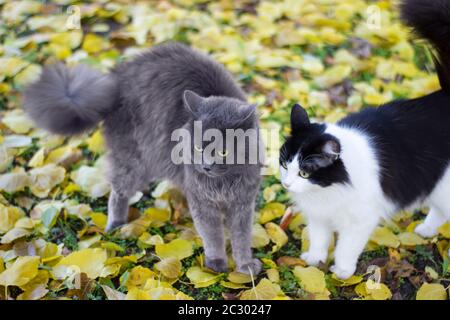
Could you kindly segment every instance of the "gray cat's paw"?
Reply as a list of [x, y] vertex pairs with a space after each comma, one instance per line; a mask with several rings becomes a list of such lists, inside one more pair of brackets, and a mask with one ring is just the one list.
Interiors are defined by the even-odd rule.
[[212, 259], [206, 258], [205, 264], [207, 268], [208, 268], [220, 273], [226, 273], [228, 270], [228, 265], [226, 260], [224, 259]]
[[256, 259], [252, 259], [252, 260], [250, 263], [244, 264], [238, 267], [237, 270], [239, 272], [255, 276], [261, 272], [262, 268], [262, 263], [260, 260]]
[[105, 232], [109, 233], [127, 224], [127, 222], [121, 221], [108, 221], [106, 226], [105, 228]]

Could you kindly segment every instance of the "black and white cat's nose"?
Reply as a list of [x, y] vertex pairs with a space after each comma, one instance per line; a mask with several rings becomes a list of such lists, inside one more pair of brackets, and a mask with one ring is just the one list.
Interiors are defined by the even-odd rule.
[[283, 182], [282, 181], [282, 186], [287, 189], [289, 189], [291, 185], [291, 183]]

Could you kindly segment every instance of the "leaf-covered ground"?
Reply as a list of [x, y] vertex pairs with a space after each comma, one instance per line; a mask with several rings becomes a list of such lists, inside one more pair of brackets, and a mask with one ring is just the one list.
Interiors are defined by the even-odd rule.
[[388, 1], [336, 0], [232, 1], [156, 1], [137, 3], [104, 0], [90, 3], [66, 0], [52, 1], [0, 1], [0, 116], [0, 299], [359, 299], [448, 299], [449, 273], [449, 256], [450, 223], [441, 227], [440, 234], [432, 239], [423, 239], [411, 232], [427, 212], [403, 212], [377, 229], [359, 261], [357, 275], [346, 281], [338, 281], [328, 270], [329, 262], [319, 268], [308, 267], [298, 256], [309, 245], [301, 213], [293, 214], [289, 206], [289, 200], [275, 175], [265, 177], [256, 209], [257, 214], [253, 242], [255, 255], [264, 262], [264, 270], [256, 279], [240, 274], [216, 274], [204, 268], [201, 241], [192, 226], [182, 195], [165, 183], [154, 185], [134, 197], [130, 212], [132, 223], [113, 234], [104, 234], [109, 188], [102, 175], [105, 151], [100, 130], [69, 139], [50, 135], [34, 127], [21, 108], [21, 89], [38, 76], [43, 65], [60, 59], [70, 65], [82, 62], [105, 71], [121, 61], [155, 44], [169, 40], [185, 42], [212, 55], [232, 72], [246, 91], [250, 100], [259, 105], [262, 126], [280, 129], [280, 140], [288, 131], [289, 107], [297, 101], [308, 108], [310, 115], [318, 119], [333, 122], [350, 112], [400, 98], [421, 96], [439, 88], [430, 56], [423, 43], [411, 44], [409, 31], [398, 22], [395, 3]]

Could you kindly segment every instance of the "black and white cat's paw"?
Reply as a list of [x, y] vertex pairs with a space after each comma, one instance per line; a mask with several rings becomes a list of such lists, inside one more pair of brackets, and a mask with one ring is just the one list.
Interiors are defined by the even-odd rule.
[[315, 252], [308, 251], [301, 254], [300, 258], [305, 261], [308, 265], [313, 266], [317, 266], [322, 262], [324, 263], [326, 260], [326, 256], [323, 256], [325, 255], [315, 253]]
[[207, 257], [205, 263], [206, 267], [219, 273], [224, 273], [228, 271], [228, 264], [226, 259], [216, 258], [214, 259], [208, 258]]
[[436, 229], [429, 226], [425, 223], [423, 223], [417, 226], [416, 227], [414, 231], [419, 235], [422, 237], [426, 238], [430, 238], [437, 235], [438, 233], [438, 231]]
[[335, 265], [334, 265], [330, 267], [330, 271], [334, 273], [337, 277], [338, 278], [342, 280], [345, 280], [349, 278], [353, 275], [356, 270], [356, 266], [354, 267], [343, 267]]
[[238, 272], [247, 274], [255, 276], [261, 272], [262, 268], [262, 263], [260, 260], [256, 259], [251, 259], [253, 260], [249, 263], [244, 264], [240, 266], [238, 266], [237, 270]]

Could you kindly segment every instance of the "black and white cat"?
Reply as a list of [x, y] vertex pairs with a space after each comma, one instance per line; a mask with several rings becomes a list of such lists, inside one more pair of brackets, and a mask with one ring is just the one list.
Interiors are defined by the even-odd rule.
[[406, 0], [401, 3], [401, 16], [403, 21], [434, 46], [437, 53], [436, 66], [442, 90], [417, 99], [395, 101], [379, 107], [367, 109], [348, 116], [335, 125], [316, 123], [311, 123], [305, 110], [297, 104], [293, 107], [291, 115], [292, 133], [280, 150], [281, 182], [291, 193], [293, 200], [307, 219], [310, 238], [310, 249], [301, 256], [309, 265], [316, 265], [321, 261], [325, 262], [332, 233], [337, 231], [338, 239], [334, 255], [334, 264], [331, 269], [339, 278], [345, 279], [354, 274], [357, 261], [371, 234], [382, 218], [388, 218], [398, 210], [429, 206], [430, 210], [424, 222], [416, 228], [416, 232], [425, 237], [437, 235], [437, 228], [450, 218], [450, 0]]

